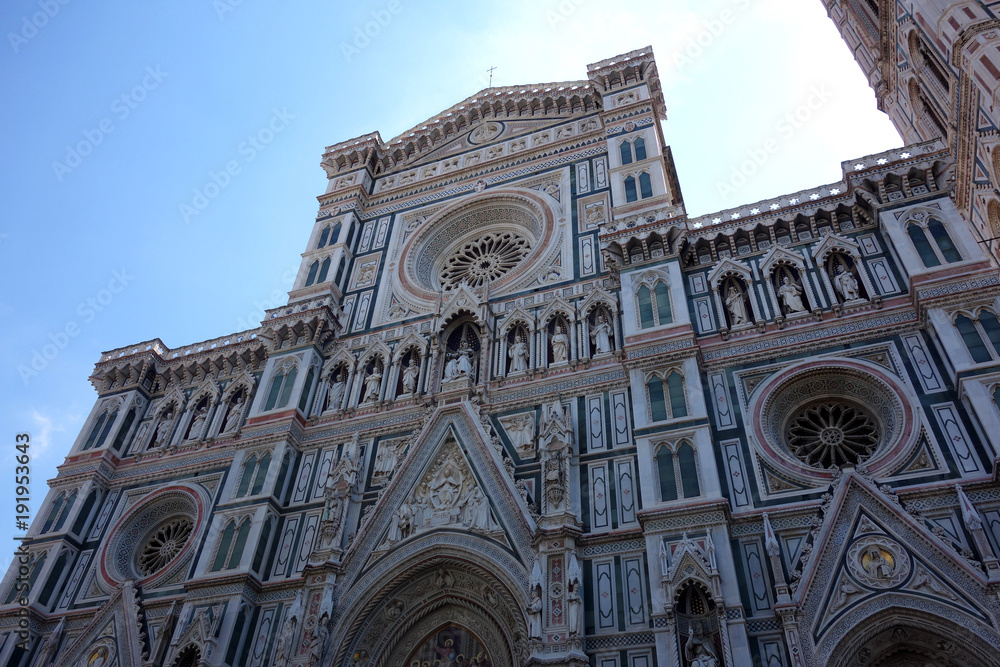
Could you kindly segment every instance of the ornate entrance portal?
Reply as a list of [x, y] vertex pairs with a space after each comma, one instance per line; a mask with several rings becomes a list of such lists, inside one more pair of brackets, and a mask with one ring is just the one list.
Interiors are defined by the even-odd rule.
[[405, 662], [406, 667], [493, 667], [495, 663], [491, 659], [487, 648], [477, 636], [461, 626], [451, 623], [439, 628], [426, 638]]

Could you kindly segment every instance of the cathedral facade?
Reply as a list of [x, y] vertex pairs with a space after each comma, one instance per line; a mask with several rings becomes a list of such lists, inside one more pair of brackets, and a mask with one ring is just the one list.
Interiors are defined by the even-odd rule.
[[171, 350], [158, 338], [103, 353], [92, 377], [98, 398], [0, 588], [0, 663], [16, 667], [286, 666], [389, 667], [528, 666], [652, 667], [998, 665], [1000, 650], [1000, 282], [995, 255], [1000, 228], [1000, 109], [1000, 25], [984, 2], [827, 0], [828, 9], [908, 146], [843, 162], [841, 181], [700, 217], [688, 217], [662, 123], [666, 107], [649, 47], [590, 65], [579, 81], [487, 89], [388, 141], [372, 133], [326, 148], [321, 165], [329, 178], [288, 304], [270, 311], [258, 328]]

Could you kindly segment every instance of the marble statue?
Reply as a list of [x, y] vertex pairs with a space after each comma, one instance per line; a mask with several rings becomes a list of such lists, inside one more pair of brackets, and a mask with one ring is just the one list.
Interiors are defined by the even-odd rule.
[[415, 356], [411, 356], [408, 362], [404, 367], [402, 381], [404, 393], [409, 394], [415, 394], [419, 369]]
[[364, 379], [365, 391], [365, 402], [374, 402], [379, 400], [381, 388], [382, 374], [377, 363], [373, 368], [371, 373]]
[[590, 336], [595, 346], [595, 354], [605, 354], [611, 352], [611, 344], [610, 340], [611, 328], [605, 316], [602, 314], [598, 316], [596, 324], [591, 331]]
[[327, 410], [336, 410], [340, 409], [346, 389], [346, 382], [342, 373], [337, 372], [335, 377], [331, 376], [331, 383], [328, 389], [327, 396]]
[[689, 631], [689, 636], [684, 648], [685, 656], [689, 663], [690, 667], [718, 667], [719, 664], [714, 654], [702, 639], [695, 637], [693, 628]]
[[158, 446], [165, 446], [169, 437], [174, 417], [172, 410], [164, 414], [156, 428], [154, 436], [154, 444]]
[[508, 351], [508, 355], [511, 360], [511, 372], [525, 372], [528, 368], [528, 349], [522, 337], [518, 336]]
[[222, 431], [226, 433], [237, 430], [242, 415], [243, 401], [243, 395], [239, 394], [236, 399], [231, 405], [229, 413], [226, 418], [225, 423]]
[[535, 587], [532, 587], [531, 598], [527, 609], [529, 620], [528, 634], [530, 639], [541, 639], [542, 634], [541, 629], [542, 624], [541, 619], [542, 606], [542, 601]]
[[568, 337], [564, 331], [562, 326], [557, 326], [550, 340], [552, 349], [553, 363], [562, 363], [567, 361], [568, 355]]
[[202, 407], [196, 411], [188, 432], [188, 439], [194, 440], [200, 437], [202, 431], [207, 418], [207, 413], [208, 411], [206, 407]]
[[731, 322], [732, 326], [737, 326], [748, 322], [747, 311], [742, 293], [735, 285], [730, 284], [725, 300], [725, 304], [731, 318]]
[[857, 281], [850, 271], [846, 270], [843, 264], [838, 264], [835, 270], [834, 286], [838, 294], [846, 301], [852, 301], [860, 298], [859, 286]]
[[805, 312], [806, 308], [803, 301], [803, 289], [798, 284], [794, 283], [788, 275], [782, 278], [781, 285], [778, 290], [778, 295], [784, 305], [789, 313], [796, 313]]

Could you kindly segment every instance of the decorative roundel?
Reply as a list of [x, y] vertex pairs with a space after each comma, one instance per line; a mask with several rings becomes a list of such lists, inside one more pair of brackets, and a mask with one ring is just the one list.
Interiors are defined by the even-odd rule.
[[910, 449], [915, 440], [917, 420], [905, 397], [905, 391], [896, 378], [882, 369], [850, 359], [827, 359], [820, 363], [812, 361], [788, 367], [761, 383], [754, 392], [747, 413], [755, 416], [752, 426], [755, 441], [761, 452], [784, 472], [804, 480], [830, 476], [833, 468], [864, 464], [872, 474], [891, 469]]
[[143, 580], [168, 575], [184, 562], [184, 556], [190, 553], [193, 536], [200, 528], [203, 502], [196, 492], [185, 487], [173, 486], [154, 493], [131, 508], [116, 524], [106, 541], [102, 561], [102, 571], [111, 582], [119, 582], [130, 579]]
[[872, 588], [885, 589], [897, 586], [906, 580], [911, 570], [911, 560], [908, 554], [899, 543], [885, 535], [869, 535], [857, 539], [848, 549], [847, 564], [850, 571], [861, 583]]
[[518, 265], [531, 251], [531, 243], [527, 238], [513, 231], [503, 231], [485, 234], [475, 239], [461, 244], [458, 248], [454, 249], [445, 261], [439, 276], [441, 285], [448, 289], [455, 288], [464, 281], [472, 287], [478, 287], [501, 278]]
[[187, 542], [193, 531], [193, 521], [185, 516], [169, 520], [154, 531], [147, 539], [139, 554], [137, 568], [143, 575], [148, 576], [158, 572], [171, 562], [181, 551]]
[[824, 401], [817, 404], [812, 404], [801, 410], [789, 420], [785, 429], [785, 441], [792, 453], [809, 465], [821, 467], [838, 467], [848, 464], [856, 465], [870, 457], [879, 444], [879, 429], [873, 418], [861, 407], [842, 401]]

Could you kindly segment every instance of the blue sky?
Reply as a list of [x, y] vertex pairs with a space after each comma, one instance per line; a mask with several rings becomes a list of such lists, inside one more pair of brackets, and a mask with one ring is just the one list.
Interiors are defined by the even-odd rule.
[[[901, 145], [819, 0], [700, 0], [615, 4], [584, 0], [517, 0], [501, 3], [445, 3], [404, 0], [346, 3], [307, 0], [279, 5], [258, 0], [195, 0], [180, 3], [62, 0], [9, 0], [0, 6], [1, 153], [5, 162], [0, 187], [0, 387], [1, 460], [9, 470], [16, 433], [31, 433], [33, 515], [97, 396], [87, 379], [102, 351], [158, 337], [172, 348], [256, 326], [264, 309], [284, 302], [326, 183], [319, 162], [324, 147], [377, 129], [386, 140], [487, 86], [487, 68], [495, 65], [494, 84], [511, 85], [583, 79], [589, 63], [652, 44], [657, 59], [670, 119], [665, 124], [689, 214], [696, 215], [840, 180], [840, 162]], [[761, 166], [742, 183], [733, 171], [754, 154]], [[0, 521], [0, 539], [16, 533]], [[218, 177], [233, 162], [233, 176]]]

